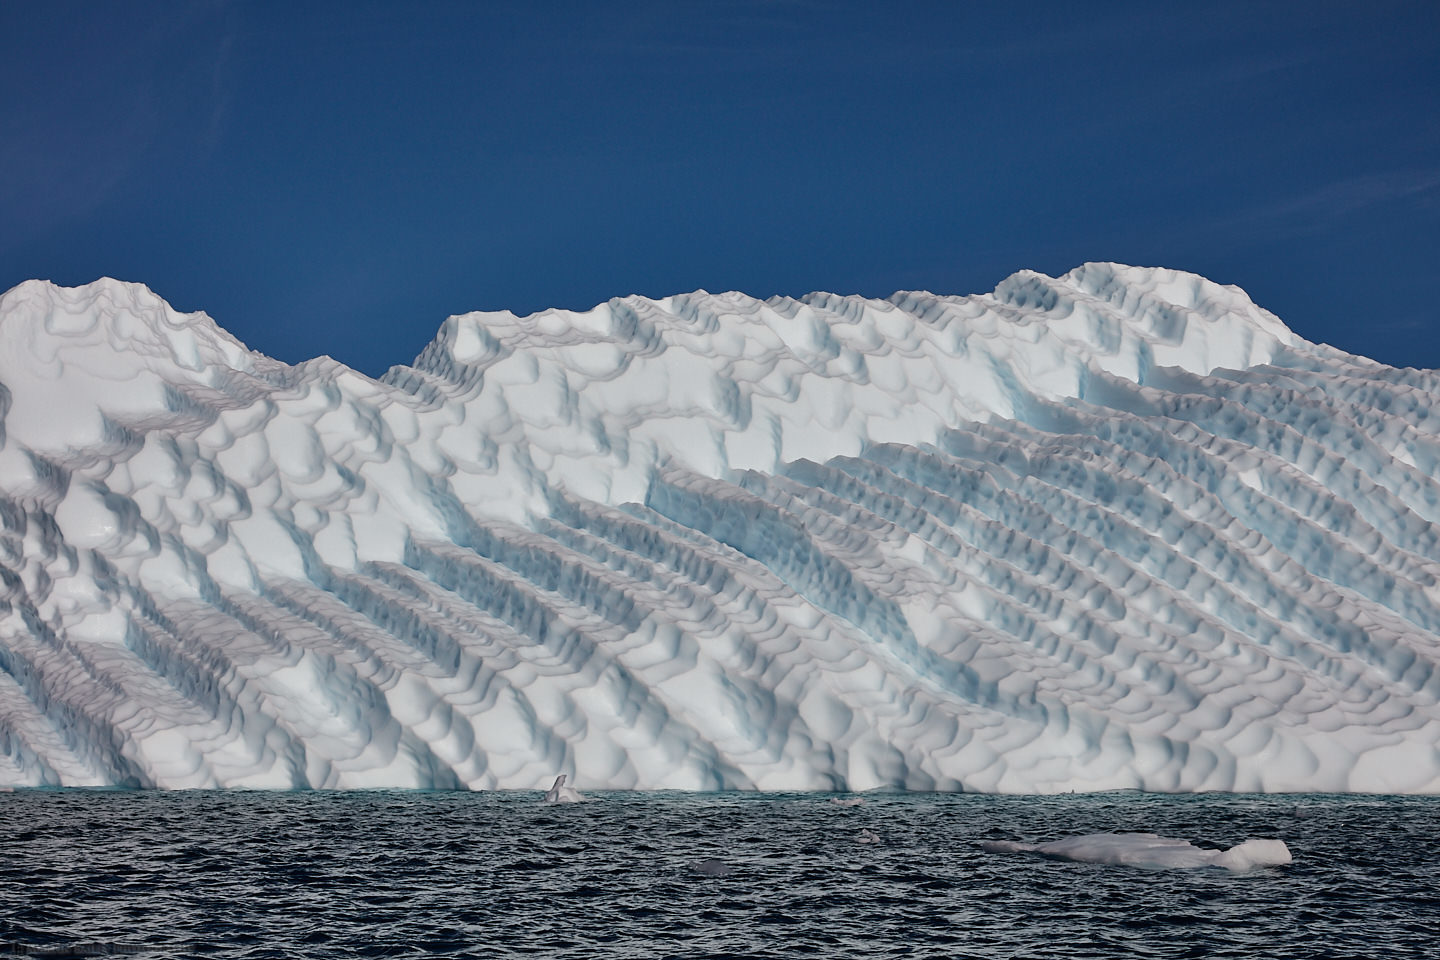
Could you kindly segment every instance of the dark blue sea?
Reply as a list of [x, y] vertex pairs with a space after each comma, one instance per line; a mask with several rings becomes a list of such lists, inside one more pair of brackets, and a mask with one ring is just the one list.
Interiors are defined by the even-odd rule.
[[[1440, 954], [1440, 799], [1118, 794], [1030, 798], [959, 795], [871, 795], [859, 806], [839, 807], [822, 794], [598, 794], [586, 804], [543, 806], [538, 793], [355, 792], [345, 793], [32, 791], [0, 795], [0, 956], [99, 956], [257, 958], [445, 957], [628, 957], [1319, 958], [1433, 958]], [[1160, 871], [982, 852], [986, 839], [1047, 840], [1083, 833], [1146, 831], [1222, 848], [1252, 837], [1281, 837], [1294, 853], [1293, 865], [1234, 875], [1222, 870]]]

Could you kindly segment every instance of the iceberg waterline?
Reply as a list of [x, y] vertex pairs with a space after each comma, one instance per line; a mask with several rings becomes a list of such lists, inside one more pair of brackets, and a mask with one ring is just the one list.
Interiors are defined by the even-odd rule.
[[0, 297], [0, 784], [186, 787], [447, 787], [544, 789], [562, 772], [580, 789], [838, 789], [1440, 792], [1440, 552], [1436, 373], [1395, 369], [1302, 340], [1237, 289], [1171, 270], [1089, 263], [1057, 279], [1022, 271], [983, 296], [749, 298], [736, 293], [617, 299], [588, 311], [452, 316], [414, 363], [372, 380], [326, 357], [291, 367], [250, 351], [202, 314], [180, 314], [143, 286], [107, 280], [72, 289], [30, 280]]

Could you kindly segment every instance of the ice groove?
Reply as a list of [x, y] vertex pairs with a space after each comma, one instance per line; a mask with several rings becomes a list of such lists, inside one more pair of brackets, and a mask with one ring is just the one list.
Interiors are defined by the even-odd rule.
[[31, 280], [0, 296], [0, 786], [541, 789], [563, 772], [583, 789], [1297, 790], [1440, 793], [1440, 373], [1394, 369], [1303, 340], [1241, 292], [1180, 271], [1088, 263], [1059, 278], [1024, 270], [976, 297], [902, 291], [882, 300], [826, 293], [758, 300], [735, 292], [616, 298], [588, 310], [451, 316], [417, 358], [373, 381], [326, 357], [291, 367], [250, 351], [203, 314], [180, 314], [144, 287], [107, 280], [71, 289]]

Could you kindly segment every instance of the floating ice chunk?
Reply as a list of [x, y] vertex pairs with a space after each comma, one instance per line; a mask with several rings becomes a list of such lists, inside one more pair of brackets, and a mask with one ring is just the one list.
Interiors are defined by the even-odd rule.
[[1035, 844], [1010, 841], [983, 841], [980, 848], [988, 852], [1002, 853], [1025, 852], [1074, 861], [1139, 867], [1153, 869], [1188, 869], [1218, 867], [1240, 872], [1261, 867], [1286, 865], [1293, 861], [1286, 843], [1278, 839], [1252, 838], [1224, 851], [1200, 848], [1187, 841], [1148, 833], [1097, 833]]
[[545, 803], [567, 803], [582, 802], [587, 799], [576, 789], [565, 784], [567, 776], [563, 774], [557, 777], [550, 790], [545, 794]]
[[864, 804], [865, 800], [861, 797], [833, 797], [828, 801], [834, 805], [844, 807], [854, 807]]
[[878, 844], [880, 841], [880, 837], [868, 828], [863, 828], [856, 838], [856, 842], [862, 844]]
[[1214, 861], [1214, 865], [1238, 872], [1260, 867], [1289, 865], [1293, 859], [1288, 846], [1281, 840], [1273, 838], [1252, 838], [1234, 846], [1218, 855]]

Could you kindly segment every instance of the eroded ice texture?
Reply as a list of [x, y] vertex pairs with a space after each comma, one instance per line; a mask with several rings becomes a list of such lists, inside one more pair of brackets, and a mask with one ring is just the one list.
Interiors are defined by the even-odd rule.
[[419, 359], [376, 382], [326, 358], [291, 367], [250, 352], [202, 314], [179, 314], [144, 287], [105, 280], [73, 290], [28, 281], [0, 298], [0, 578], [0, 783], [288, 787], [438, 786], [545, 788], [562, 772], [578, 787], [818, 789], [1440, 791], [1437, 655], [1440, 491], [1434, 372], [1393, 369], [1301, 340], [1237, 289], [1172, 271], [1089, 264], [1059, 279], [1023, 271], [984, 296], [750, 298], [737, 294], [617, 299], [586, 312], [451, 317]]

